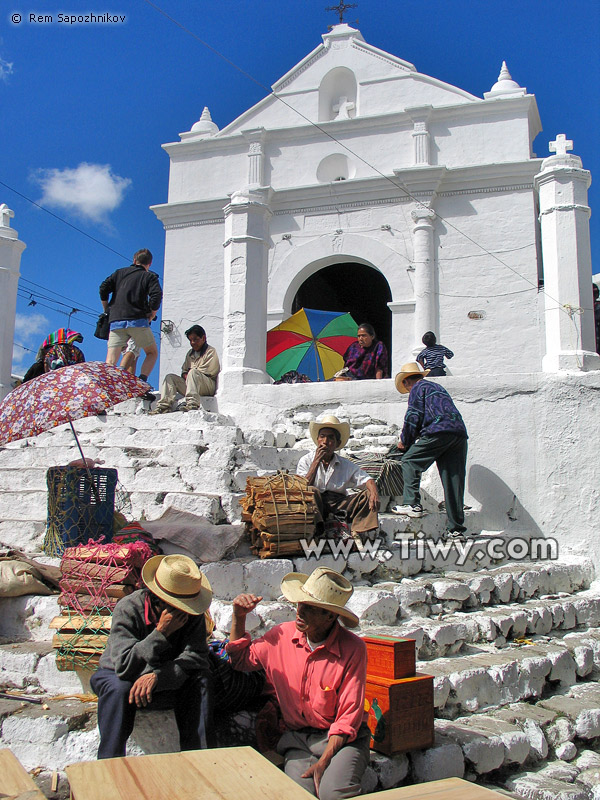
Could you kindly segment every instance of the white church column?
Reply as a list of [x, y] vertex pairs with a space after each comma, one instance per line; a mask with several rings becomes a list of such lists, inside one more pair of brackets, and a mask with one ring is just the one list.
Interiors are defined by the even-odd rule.
[[265, 131], [263, 127], [255, 129], [243, 131], [244, 136], [248, 142], [249, 147], [248, 152], [248, 188], [255, 189], [264, 186], [264, 145]]
[[18, 232], [10, 226], [10, 219], [14, 217], [14, 212], [8, 208], [5, 203], [0, 208], [0, 400], [6, 396], [11, 389], [12, 364], [17, 292], [21, 257], [26, 245], [18, 239]]
[[413, 130], [412, 134], [414, 147], [413, 162], [415, 166], [430, 165], [430, 134], [428, 130], [428, 121], [433, 107], [429, 104], [428, 106], [407, 108], [406, 110], [413, 122]]
[[436, 215], [433, 210], [425, 206], [421, 206], [410, 212], [414, 222], [413, 235], [414, 296], [415, 300], [414, 327], [415, 345], [420, 349], [421, 338], [425, 332], [436, 328], [436, 304], [434, 262], [433, 223]]
[[269, 225], [272, 213], [265, 201], [265, 193], [243, 191], [234, 193], [230, 203], [225, 209], [224, 312], [223, 371], [219, 379], [219, 393], [238, 392], [244, 384], [266, 383], [270, 380], [265, 370], [266, 350], [267, 273], [268, 269]]
[[573, 146], [562, 133], [549, 147], [557, 154], [543, 160], [541, 170], [534, 179], [539, 196], [542, 253], [544, 274], [546, 353], [541, 364], [545, 372], [564, 370], [584, 371], [600, 369], [600, 358], [595, 352], [595, 342], [592, 288], [592, 269], [589, 227], [590, 209], [587, 203], [587, 191], [591, 182], [590, 172], [583, 169], [581, 158], [566, 153]]

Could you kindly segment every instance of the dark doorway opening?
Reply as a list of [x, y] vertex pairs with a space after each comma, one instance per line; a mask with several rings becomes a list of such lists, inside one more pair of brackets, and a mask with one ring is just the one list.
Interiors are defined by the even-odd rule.
[[393, 356], [391, 349], [391, 312], [387, 304], [391, 299], [391, 292], [385, 277], [377, 270], [366, 265], [354, 262], [346, 262], [328, 266], [311, 275], [300, 287], [293, 301], [292, 314], [304, 307], [318, 310], [350, 312], [357, 323], [370, 323], [375, 329], [378, 338], [386, 345], [391, 360]]

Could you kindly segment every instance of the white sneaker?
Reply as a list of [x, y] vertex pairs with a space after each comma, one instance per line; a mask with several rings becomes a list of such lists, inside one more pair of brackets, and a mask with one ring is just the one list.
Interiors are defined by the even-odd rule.
[[419, 504], [414, 505], [396, 505], [390, 509], [392, 513], [399, 515], [403, 515], [408, 516], [414, 518], [419, 518], [423, 516], [424, 512], [423, 507]]

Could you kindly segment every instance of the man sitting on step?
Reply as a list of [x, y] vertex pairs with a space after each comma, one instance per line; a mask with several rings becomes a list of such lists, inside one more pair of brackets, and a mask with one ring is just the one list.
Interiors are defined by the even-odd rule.
[[234, 668], [249, 671], [264, 668], [267, 680], [273, 687], [282, 717], [281, 733], [277, 743], [277, 752], [284, 757], [285, 773], [312, 795], [324, 800], [353, 797], [360, 794], [362, 777], [370, 760], [370, 732], [366, 723], [365, 700], [367, 655], [365, 642], [346, 628], [358, 626], [358, 617], [345, 606], [354, 591], [350, 582], [340, 574], [326, 567], [318, 567], [312, 574], [290, 573], [282, 579], [281, 593], [296, 606], [296, 619], [274, 627], [253, 642], [245, 629], [247, 614], [255, 608], [262, 598], [251, 594], [240, 594], [233, 600], [233, 618], [229, 643], [226, 648]]
[[212, 699], [209, 692], [211, 681], [204, 611], [211, 605], [212, 593], [208, 581], [191, 558], [181, 555], [151, 557], [142, 568], [142, 579], [147, 588], [136, 591], [118, 602], [113, 612], [111, 629], [106, 648], [100, 659], [99, 668], [91, 679], [91, 687], [98, 696], [98, 723], [100, 734], [99, 758], [125, 757], [127, 739], [133, 730], [137, 708], [174, 709], [182, 750], [207, 748]]
[[204, 396], [214, 396], [217, 384], [217, 377], [220, 371], [220, 364], [216, 350], [207, 344], [205, 329], [199, 325], [194, 325], [185, 332], [192, 348], [187, 353], [182, 366], [181, 377], [172, 373], [166, 374], [161, 391], [161, 397], [155, 410], [148, 413], [153, 414], [167, 413], [173, 410], [173, 405], [178, 394], [183, 395], [185, 400], [178, 406], [177, 411], [184, 411], [197, 410], [200, 406], [200, 398]]
[[341, 456], [336, 452], [345, 446], [350, 436], [350, 425], [346, 422], [341, 422], [334, 415], [327, 415], [317, 422], [311, 422], [309, 428], [310, 435], [317, 446], [317, 450], [302, 457], [297, 466], [297, 474], [306, 478], [309, 484], [316, 489], [315, 498], [323, 521], [329, 514], [343, 516], [350, 526], [352, 534], [355, 538], [369, 531], [378, 529], [378, 517], [379, 497], [375, 481], [355, 463]]

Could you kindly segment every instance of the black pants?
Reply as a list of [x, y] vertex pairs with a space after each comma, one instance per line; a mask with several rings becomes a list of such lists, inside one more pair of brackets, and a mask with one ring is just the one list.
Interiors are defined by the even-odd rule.
[[407, 450], [401, 462], [404, 481], [404, 503], [410, 505], [421, 504], [420, 488], [421, 474], [436, 461], [442, 484], [446, 506], [448, 531], [464, 531], [464, 494], [468, 438], [450, 433], [428, 434], [420, 438]]
[[[196, 673], [189, 677], [179, 689], [154, 692], [152, 703], [145, 707], [150, 710], [173, 709], [179, 733], [181, 750], [192, 750], [214, 746], [212, 730], [212, 704], [210, 686], [210, 674]], [[100, 734], [99, 759], [125, 756], [127, 741], [133, 730], [137, 708], [135, 704], [129, 703], [129, 695], [133, 682], [120, 679], [112, 669], [100, 668], [91, 678], [91, 687], [98, 697], [98, 723]]]

